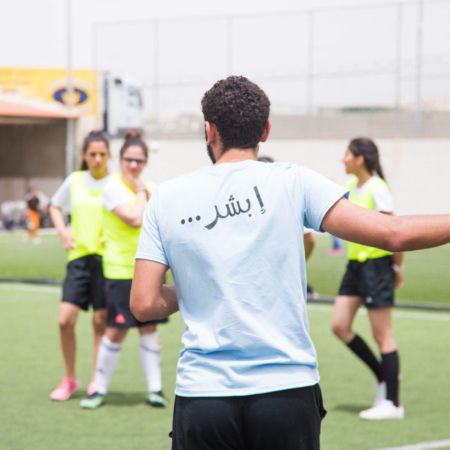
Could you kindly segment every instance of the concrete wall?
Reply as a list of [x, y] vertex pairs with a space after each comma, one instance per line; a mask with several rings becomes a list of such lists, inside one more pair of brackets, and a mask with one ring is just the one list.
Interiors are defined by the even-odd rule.
[[[378, 143], [387, 180], [394, 194], [397, 214], [441, 214], [450, 212], [450, 203], [447, 199], [450, 193], [450, 184], [447, 173], [450, 163], [450, 139], [416, 140], [385, 140], [379, 139]], [[33, 140], [28, 137], [26, 140], [19, 136], [19, 144], [13, 148], [18, 154], [11, 154], [0, 143], [0, 201], [22, 199], [28, 185], [34, 185], [48, 196], [53, 194], [64, 178], [64, 130], [59, 129], [59, 133], [55, 130], [56, 141], [49, 142], [48, 146], [33, 146]], [[288, 161], [308, 167], [341, 184], [345, 183], [348, 178], [340, 161], [348, 144], [347, 140], [270, 140], [266, 143], [261, 145], [260, 154], [274, 157], [278, 161]], [[151, 147], [150, 160], [144, 172], [144, 178], [160, 183], [211, 163], [206, 153], [204, 141], [171, 141], [149, 142]], [[21, 163], [20, 153], [23, 157], [23, 147], [27, 142], [33, 149], [33, 155], [25, 162], [24, 170], [37, 174], [42, 168], [43, 174], [27, 178], [9, 175], [5, 176], [8, 167], [14, 172]], [[120, 171], [118, 154], [122, 144], [122, 140], [112, 140], [111, 145], [112, 158], [110, 162], [110, 170]], [[4, 167], [5, 156], [12, 157]]]
[[[35, 187], [50, 197], [62, 182], [65, 176], [66, 166], [65, 150], [66, 146], [66, 120], [42, 120], [40, 124], [18, 125], [0, 125], [0, 203], [9, 200], [21, 200], [30, 187]], [[75, 151], [73, 168], [77, 169], [81, 162], [81, 150], [83, 139], [94, 127], [94, 118], [90, 116], [84, 116], [76, 120], [75, 127]]]
[[7, 200], [22, 200], [30, 185], [35, 187], [47, 194], [53, 191], [63, 179], [65, 170], [65, 120], [54, 120], [42, 125], [0, 125], [0, 203]]
[[[397, 214], [415, 214], [450, 213], [450, 201], [446, 199], [450, 193], [450, 182], [447, 173], [450, 167], [450, 139], [416, 140], [380, 140], [376, 141], [380, 149], [382, 163], [389, 184], [394, 194]], [[274, 157], [278, 161], [288, 161], [308, 167], [341, 184], [345, 183], [347, 178], [341, 160], [349, 140], [293, 140], [270, 140], [260, 146], [260, 154]], [[157, 152], [151, 151], [149, 165], [145, 168], [144, 177], [159, 183], [210, 164], [206, 151], [204, 141], [159, 141]], [[111, 146], [113, 157], [110, 165], [113, 170], [119, 170], [118, 157], [121, 141], [113, 141]]]
[[65, 156], [64, 152], [65, 144], [65, 121], [59, 120], [46, 125], [0, 125], [0, 177], [22, 177], [26, 178], [34, 176], [47, 177], [59, 177], [64, 176], [65, 166]]

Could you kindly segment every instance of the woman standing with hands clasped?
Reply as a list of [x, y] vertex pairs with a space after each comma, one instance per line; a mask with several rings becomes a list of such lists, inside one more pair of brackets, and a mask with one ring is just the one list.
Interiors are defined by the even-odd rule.
[[[85, 138], [83, 146], [83, 160], [81, 170], [74, 172], [64, 181], [51, 200], [50, 215], [68, 256], [67, 273], [63, 286], [63, 293], [58, 316], [61, 344], [65, 365], [66, 374], [61, 383], [50, 395], [51, 400], [65, 401], [76, 391], [80, 389], [81, 385], [75, 374], [75, 360], [76, 350], [75, 327], [80, 309], [87, 311], [91, 304], [94, 310], [93, 318], [94, 340], [94, 366], [96, 360], [97, 352], [106, 327], [106, 304], [102, 263], [103, 250], [101, 233], [103, 213], [102, 208], [102, 190], [109, 176], [107, 163], [110, 156], [108, 139], [105, 134], [99, 131], [93, 131]], [[63, 216], [63, 210], [71, 213], [71, 230], [66, 227]], [[93, 392], [94, 371], [88, 393]]]
[[108, 310], [108, 326], [100, 347], [97, 359], [94, 393], [81, 402], [81, 408], [94, 409], [103, 405], [112, 376], [119, 361], [121, 349], [129, 328], [137, 327], [140, 335], [140, 356], [148, 387], [147, 401], [151, 406], [167, 407], [167, 401], [162, 393], [160, 345], [156, 324], [167, 322], [167, 319], [142, 323], [135, 319], [130, 309], [130, 295], [135, 263], [135, 256], [141, 229], [144, 210], [154, 188], [154, 184], [142, 182], [139, 177], [147, 163], [148, 155], [148, 147], [135, 130], [128, 132], [120, 152], [120, 159], [122, 174], [113, 177], [105, 187], [103, 194], [104, 215], [103, 226], [105, 241], [104, 264], [104, 273], [106, 280], [106, 291]]
[[[403, 253], [390, 253], [386, 251], [349, 242], [347, 247], [349, 262], [337, 296], [335, 300], [332, 327], [334, 334], [346, 344], [372, 371], [377, 379], [376, 389], [377, 393], [376, 401], [372, 408], [360, 412], [360, 417], [367, 420], [404, 419], [404, 409], [399, 402], [399, 360], [397, 347], [393, 334], [391, 316], [395, 288], [403, 287]], [[378, 148], [372, 140], [365, 138], [357, 138], [350, 142], [343, 159], [347, 174], [352, 174], [357, 177], [347, 185], [350, 192], [349, 201], [362, 207], [390, 215], [394, 215], [393, 199], [387, 184], [380, 164]], [[381, 363], [375, 356], [362, 338], [353, 331], [352, 324], [359, 307], [364, 304], [367, 308], [372, 332], [381, 354]]]

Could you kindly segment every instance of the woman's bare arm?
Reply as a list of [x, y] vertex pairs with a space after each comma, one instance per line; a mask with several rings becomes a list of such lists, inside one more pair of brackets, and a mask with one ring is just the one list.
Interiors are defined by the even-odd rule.
[[128, 204], [123, 204], [118, 206], [112, 210], [124, 223], [133, 228], [140, 228], [142, 225], [142, 220], [146, 204], [147, 196], [147, 191], [143, 190], [138, 190], [136, 193], [136, 204], [132, 207]]
[[49, 210], [50, 216], [53, 223], [58, 232], [64, 248], [67, 251], [71, 249], [75, 249], [75, 243], [76, 239], [72, 236], [71, 232], [67, 228], [65, 224], [63, 214], [60, 208], [50, 204]]

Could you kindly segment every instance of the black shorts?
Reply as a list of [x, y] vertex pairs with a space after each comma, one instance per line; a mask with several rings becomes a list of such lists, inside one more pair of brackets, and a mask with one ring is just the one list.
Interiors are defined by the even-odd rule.
[[63, 285], [63, 290], [62, 301], [74, 304], [87, 311], [91, 303], [94, 310], [106, 308], [106, 300], [104, 288], [105, 280], [103, 275], [102, 260], [101, 256], [94, 254], [75, 259], [71, 261], [67, 264], [67, 273]]
[[321, 391], [319, 385], [248, 396], [224, 397], [176, 397], [174, 409], [172, 440], [172, 450], [320, 450], [320, 432], [321, 422], [326, 413], [323, 407]]
[[355, 260], [350, 260], [347, 266], [347, 270], [342, 281], [339, 291], [339, 295], [356, 296], [360, 296], [367, 308], [393, 307], [394, 303], [395, 281], [395, 273], [392, 268], [393, 262], [392, 255], [388, 255], [383, 257], [374, 259], [369, 259], [362, 263]]
[[152, 324], [164, 323], [168, 322], [168, 318], [153, 321], [141, 322], [136, 319], [132, 313], [130, 307], [130, 296], [132, 283], [132, 279], [110, 279], [106, 278], [106, 293], [108, 313], [108, 327], [125, 328], [139, 327]]

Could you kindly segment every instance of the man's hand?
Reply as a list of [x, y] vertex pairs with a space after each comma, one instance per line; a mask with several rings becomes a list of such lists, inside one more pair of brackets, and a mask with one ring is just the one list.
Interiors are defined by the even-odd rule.
[[130, 308], [136, 319], [142, 322], [161, 319], [165, 318], [179, 310], [176, 290], [174, 285], [163, 285], [165, 272], [169, 269], [166, 265], [156, 262], [148, 260], [138, 259], [136, 262], [132, 286], [130, 301]]

